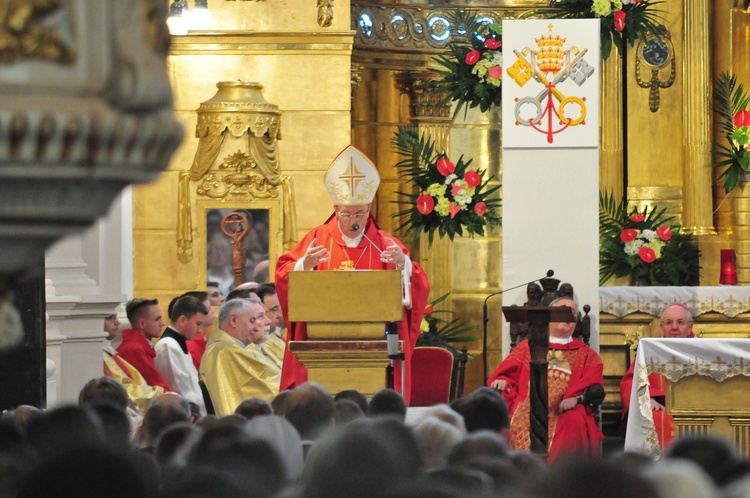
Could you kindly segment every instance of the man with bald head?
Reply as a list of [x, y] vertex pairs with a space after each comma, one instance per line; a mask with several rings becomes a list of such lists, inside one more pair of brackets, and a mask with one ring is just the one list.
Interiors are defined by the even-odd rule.
[[[672, 416], [665, 412], [666, 379], [658, 373], [649, 374], [650, 393], [651, 397], [650, 404], [660, 448], [666, 448], [675, 436], [675, 429]], [[660, 325], [663, 338], [675, 338], [682, 339], [695, 337], [693, 333], [693, 315], [686, 306], [680, 303], [673, 303], [662, 311], [660, 319]], [[630, 403], [634, 373], [635, 362], [632, 362], [628, 371], [620, 381], [620, 392], [623, 408], [623, 420], [626, 421]]]
[[200, 374], [205, 383], [217, 416], [231, 415], [243, 400], [253, 397], [259, 397], [270, 402], [279, 392], [280, 371], [269, 362], [261, 361], [246, 350], [247, 345], [253, 342], [253, 338], [261, 334], [266, 325], [265, 312], [261, 304], [244, 299], [233, 299], [225, 302], [219, 312], [219, 329], [214, 330], [210, 338], [200, 366]]
[[[548, 417], [549, 460], [553, 461], [561, 455], [574, 453], [594, 455], [599, 453], [599, 443], [604, 437], [597, 425], [593, 408], [587, 403], [584, 394], [589, 387], [595, 385], [603, 386], [603, 364], [597, 353], [581, 340], [573, 337], [577, 322], [551, 322], [549, 326], [548, 383], [549, 410]], [[531, 356], [528, 341], [524, 340], [507, 356], [488, 380], [488, 386], [498, 390], [506, 401], [511, 414], [511, 444], [514, 449], [528, 450], [530, 446], [530, 412], [529, 385]], [[579, 316], [577, 304], [571, 298], [561, 298], [551, 302], [550, 307], [566, 306], [571, 308], [576, 320]]]

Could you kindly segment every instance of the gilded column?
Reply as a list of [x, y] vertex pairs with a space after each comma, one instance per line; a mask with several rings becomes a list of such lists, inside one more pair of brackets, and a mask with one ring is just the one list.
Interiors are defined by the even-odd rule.
[[616, 196], [623, 191], [624, 176], [623, 171], [623, 128], [622, 124], [623, 114], [623, 92], [622, 61], [618, 47], [614, 45], [610, 57], [602, 63], [601, 80], [601, 129], [600, 166], [600, 189], [605, 192], [612, 191]]
[[699, 235], [715, 233], [712, 216], [711, 175], [711, 108], [709, 100], [709, 91], [711, 87], [709, 59], [709, 3], [704, 0], [686, 0], [684, 14], [684, 64], [683, 69], [685, 110], [683, 119], [685, 160], [684, 167], [684, 192], [683, 225], [686, 231]]
[[[728, 195], [724, 192], [723, 179], [715, 182], [713, 189], [714, 193], [715, 227], [719, 233], [719, 237], [712, 237], [710, 241], [702, 240], [700, 245], [702, 272], [708, 282], [713, 284], [717, 281], [720, 269], [720, 249], [733, 249], [737, 250], [738, 277], [739, 283], [746, 285], [750, 282], [750, 188], [738, 188]], [[723, 72], [730, 72], [736, 76], [739, 82], [746, 83], [750, 81], [749, 47], [747, 45], [746, 35], [750, 22], [750, 13], [745, 9], [742, 0], [717, 0], [712, 3], [713, 12], [712, 31], [712, 76], [715, 81]], [[714, 141], [720, 142], [726, 140], [719, 126], [715, 124], [713, 132]], [[714, 176], [718, 176], [722, 170], [714, 170]]]
[[[399, 89], [409, 96], [410, 118], [411, 123], [416, 126], [420, 135], [425, 134], [433, 139], [436, 149], [442, 151], [449, 151], [449, 136], [451, 120], [451, 105], [438, 105], [443, 98], [442, 94], [431, 93], [431, 81], [437, 77], [436, 73], [429, 71], [411, 71], [400, 75], [397, 82]], [[452, 265], [453, 251], [450, 239], [444, 238], [435, 238], [432, 245], [429, 244], [427, 235], [423, 235], [419, 240], [417, 255], [420, 264], [425, 270], [430, 280], [432, 298], [436, 298], [452, 291]], [[451, 308], [450, 298], [444, 302], [444, 308]]]

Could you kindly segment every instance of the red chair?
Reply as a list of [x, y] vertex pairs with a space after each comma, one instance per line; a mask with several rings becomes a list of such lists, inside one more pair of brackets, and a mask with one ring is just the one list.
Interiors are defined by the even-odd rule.
[[451, 383], [454, 363], [454, 358], [450, 351], [444, 348], [427, 346], [414, 348], [411, 362], [411, 401], [410, 406], [432, 406], [438, 404], [450, 402]]

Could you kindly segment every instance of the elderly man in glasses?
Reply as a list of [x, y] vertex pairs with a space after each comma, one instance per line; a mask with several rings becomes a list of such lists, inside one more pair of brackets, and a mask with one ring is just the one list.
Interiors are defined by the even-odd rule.
[[[405, 388], [404, 397], [408, 402], [410, 390], [410, 359], [412, 350], [420, 331], [420, 326], [429, 293], [429, 284], [423, 269], [409, 258], [408, 251], [399, 240], [379, 228], [371, 212], [371, 205], [380, 182], [380, 177], [374, 164], [353, 146], [348, 146], [334, 160], [327, 170], [324, 181], [334, 206], [333, 212], [323, 224], [312, 229], [297, 245], [293, 250], [278, 257], [275, 281], [283, 316], [288, 317], [287, 302], [288, 276], [291, 271], [370, 270], [397, 270], [402, 272], [402, 293], [405, 311], [404, 318], [399, 324], [399, 338], [404, 341], [405, 365]], [[291, 354], [285, 354], [281, 383], [282, 389], [298, 386], [307, 380], [306, 368]], [[307, 335], [305, 323], [295, 323], [288, 326], [288, 341], [306, 340]], [[396, 366], [395, 386], [401, 386], [400, 365]]]
[[[658, 373], [651, 373], [649, 377], [652, 413], [659, 442], [661, 448], [666, 448], [675, 436], [675, 430], [672, 416], [665, 412], [666, 379]], [[693, 333], [693, 316], [686, 306], [680, 303], [675, 303], [665, 308], [662, 313], [660, 321], [663, 338], [690, 338], [695, 337]], [[634, 361], [620, 383], [620, 391], [623, 407], [623, 421], [627, 420], [634, 373], [635, 362]]]

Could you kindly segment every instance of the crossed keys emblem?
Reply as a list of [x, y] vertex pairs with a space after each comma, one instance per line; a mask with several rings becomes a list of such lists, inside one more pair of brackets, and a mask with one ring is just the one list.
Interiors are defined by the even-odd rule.
[[[549, 144], [553, 143], [554, 135], [562, 132], [571, 126], [586, 125], [586, 97], [565, 96], [557, 86], [569, 78], [580, 87], [594, 72], [594, 68], [583, 59], [588, 49], [578, 50], [575, 46], [563, 52], [562, 44], [566, 39], [550, 35], [536, 40], [540, 45], [545, 44], [537, 51], [533, 51], [527, 46], [521, 52], [514, 50], [517, 60], [505, 73], [522, 88], [532, 78], [545, 87], [535, 96], [528, 96], [516, 99], [514, 113], [516, 124], [529, 127], [545, 135]], [[575, 106], [576, 109], [566, 110], [566, 106]]]

